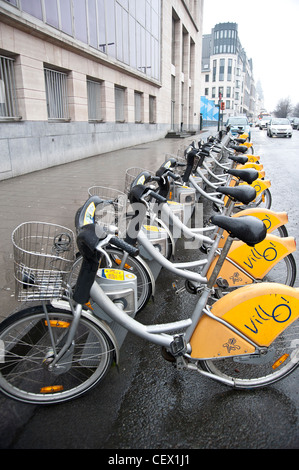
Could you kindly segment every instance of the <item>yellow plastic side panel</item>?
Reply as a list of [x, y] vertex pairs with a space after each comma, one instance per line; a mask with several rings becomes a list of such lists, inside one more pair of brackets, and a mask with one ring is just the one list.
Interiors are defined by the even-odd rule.
[[223, 297], [213, 305], [211, 310], [213, 314], [220, 317], [236, 328], [257, 344], [261, 346], [269, 346], [280, 333], [289, 325], [294, 321], [299, 318], [299, 289], [280, 284], [268, 283], [261, 283], [253, 286], [249, 286], [238, 289]]
[[247, 162], [246, 164], [242, 165], [237, 165], [237, 169], [242, 169], [242, 170], [250, 168], [255, 169], [255, 170], [260, 171], [264, 168], [262, 164]]
[[246, 155], [248, 158], [248, 162], [253, 163], [258, 163], [260, 160], [260, 156], [250, 155]]
[[267, 234], [266, 239], [253, 247], [251, 247], [240, 241], [234, 241], [228, 254], [228, 258], [234, 261], [248, 273], [255, 277], [257, 279], [263, 279], [273, 266], [286, 256], [296, 250], [296, 245], [294, 237], [284, 237], [286, 238], [277, 237], [271, 234]]
[[[267, 233], [271, 233], [279, 227], [288, 223], [288, 214], [285, 212], [275, 212], [269, 209], [259, 208], [249, 208], [237, 213], [232, 215], [232, 217], [248, 216], [248, 215], [256, 217], [264, 222], [267, 229]], [[219, 243], [219, 247], [223, 247], [226, 239], [227, 239], [228, 234], [225, 230], [223, 233], [223, 237]]]
[[[245, 285], [252, 284], [253, 280], [249, 276], [228, 260], [225, 261], [217, 278], [221, 278], [227, 281], [229, 287], [241, 287]], [[207, 275], [208, 280], [212, 273], [218, 258], [217, 256], [213, 261], [209, 269]], [[214, 286], [217, 287], [217, 285]]]
[[[237, 287], [252, 283], [251, 278], [241, 271], [244, 270], [256, 279], [263, 279], [273, 266], [286, 256], [296, 250], [296, 243], [294, 237], [285, 237], [283, 238], [268, 234], [263, 242], [251, 247], [240, 241], [234, 241], [226, 259], [219, 273], [218, 277], [226, 280], [230, 287]], [[206, 277], [209, 278], [217, 261], [218, 255], [212, 262]], [[222, 246], [225, 239], [220, 242]], [[233, 263], [237, 263], [236, 267]], [[224, 236], [227, 236], [226, 231]], [[242, 270], [237, 268], [239, 266]]]
[[238, 138], [247, 139], [249, 138], [249, 134], [248, 133], [244, 133], [238, 136], [240, 137]]
[[247, 147], [247, 149], [251, 148], [253, 145], [253, 144], [249, 142], [246, 142], [240, 145], [243, 146]]
[[207, 358], [214, 358], [240, 355], [253, 353], [256, 349], [249, 343], [225, 326], [205, 315], [202, 316], [190, 340], [192, 350], [191, 355], [194, 358], [202, 359]]
[[[265, 180], [257, 179], [257, 180], [253, 182], [251, 186], [255, 188], [257, 195], [257, 196], [270, 187], [271, 187], [271, 183], [270, 180]], [[243, 184], [247, 184], [245, 183], [240, 183]]]
[[261, 208], [249, 208], [237, 213], [232, 216], [235, 217], [244, 216], [250, 215], [256, 217], [264, 222], [267, 228], [267, 232], [270, 233], [279, 227], [288, 223], [288, 214], [285, 212], [275, 212], [269, 209]]

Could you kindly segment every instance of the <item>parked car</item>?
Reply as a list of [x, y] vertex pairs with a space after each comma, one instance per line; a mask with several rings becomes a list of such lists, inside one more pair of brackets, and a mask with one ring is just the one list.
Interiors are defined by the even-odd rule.
[[251, 139], [251, 131], [250, 127], [249, 122], [246, 116], [236, 116], [232, 117], [229, 117], [225, 125], [228, 132], [229, 129], [232, 135], [238, 135], [239, 131], [249, 134], [249, 142]]
[[267, 130], [267, 135], [270, 137], [278, 136], [287, 137], [292, 137], [292, 127], [288, 118], [273, 118], [268, 125]]
[[295, 129], [299, 130], [299, 118], [296, 117], [292, 119], [291, 124], [293, 129]]
[[267, 126], [271, 120], [272, 119], [271, 116], [263, 116], [261, 120], [259, 122], [259, 126], [260, 130], [267, 128]]

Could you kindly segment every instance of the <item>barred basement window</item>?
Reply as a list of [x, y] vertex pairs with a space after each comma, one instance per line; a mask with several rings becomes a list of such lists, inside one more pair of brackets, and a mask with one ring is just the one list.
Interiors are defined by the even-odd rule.
[[48, 120], [70, 120], [69, 115], [68, 101], [67, 86], [67, 74], [50, 69], [45, 68], [44, 71], [45, 76], [46, 92]]
[[15, 77], [14, 68], [14, 59], [2, 56], [0, 56], [0, 120], [21, 119], [18, 113], [18, 109], [16, 91]]
[[88, 106], [88, 117], [89, 121], [101, 121], [103, 120], [102, 115], [101, 105], [102, 101], [101, 98], [102, 86], [101, 82], [94, 81], [89, 79], [87, 79], [87, 84]]

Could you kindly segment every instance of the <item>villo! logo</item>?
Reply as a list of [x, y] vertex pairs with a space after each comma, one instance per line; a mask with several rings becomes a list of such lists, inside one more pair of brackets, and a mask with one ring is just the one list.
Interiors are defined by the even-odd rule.
[[282, 298], [286, 303], [282, 303], [278, 305], [269, 313], [267, 312], [259, 305], [255, 309], [256, 313], [251, 316], [249, 325], [244, 324], [245, 327], [255, 334], [258, 334], [260, 326], [265, 324], [265, 322], [272, 321], [279, 323], [284, 323], [288, 321], [292, 315], [292, 311], [289, 305], [287, 305], [288, 301], [286, 299]]
[[274, 261], [277, 257], [277, 251], [276, 247], [274, 243], [270, 242], [270, 246], [268, 246], [261, 254], [255, 247], [251, 249], [252, 256], [248, 256], [248, 257], [247, 261], [243, 261], [244, 264], [251, 269], [253, 269], [254, 265], [254, 263], [259, 261], [259, 260], [263, 259], [266, 261], [270, 262]]

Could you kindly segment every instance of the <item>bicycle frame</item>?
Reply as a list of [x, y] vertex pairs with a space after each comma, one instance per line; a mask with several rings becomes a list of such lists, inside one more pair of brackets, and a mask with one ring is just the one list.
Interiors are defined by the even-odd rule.
[[[280, 333], [291, 323], [299, 317], [299, 290], [278, 284], [262, 284], [241, 288], [229, 294], [215, 303], [211, 309], [205, 306], [211, 293], [211, 286], [218, 274], [217, 270], [221, 264], [221, 261], [213, 274], [213, 278], [203, 291], [190, 318], [169, 323], [150, 325], [143, 325], [135, 319], [127, 316], [108, 298], [97, 283], [93, 284], [90, 294], [92, 298], [108, 316], [132, 333], [150, 342], [166, 348], [176, 357], [179, 364], [184, 367], [193, 369], [198, 360], [223, 357], [242, 356], [249, 361], [252, 354], [255, 361], [258, 354], [264, 355], [271, 344]], [[226, 379], [202, 372], [210, 377], [223, 383], [228, 383]], [[226, 243], [229, 250], [231, 240]], [[181, 360], [183, 356], [186, 361], [182, 364]], [[183, 330], [183, 334], [174, 332]]]

